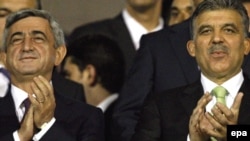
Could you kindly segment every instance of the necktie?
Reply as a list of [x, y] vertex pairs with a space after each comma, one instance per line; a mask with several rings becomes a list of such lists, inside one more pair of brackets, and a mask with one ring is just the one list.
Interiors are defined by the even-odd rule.
[[21, 123], [22, 123], [27, 112], [30, 106], [30, 102], [29, 98], [26, 98], [22, 103], [23, 107], [24, 105], [25, 111], [22, 118]]
[[[216, 97], [216, 101], [221, 103], [225, 105], [226, 105], [225, 97], [228, 93], [228, 92], [225, 88], [221, 86], [218, 86], [214, 88], [211, 93]], [[218, 141], [213, 137], [209, 138], [212, 140], [210, 141]]]
[[30, 102], [29, 98], [26, 98], [23, 102], [24, 108], [25, 106], [25, 110], [24, 117], [27, 112], [30, 106]]
[[225, 105], [226, 105], [225, 97], [228, 93], [228, 92], [225, 88], [221, 86], [219, 86], [215, 87], [212, 91], [212, 94], [214, 94], [216, 98], [217, 102], [219, 102]]

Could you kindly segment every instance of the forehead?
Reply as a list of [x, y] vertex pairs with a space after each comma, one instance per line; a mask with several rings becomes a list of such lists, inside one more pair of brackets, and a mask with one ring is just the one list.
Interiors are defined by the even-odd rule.
[[243, 23], [243, 20], [240, 14], [237, 12], [233, 10], [227, 9], [222, 9], [224, 10], [220, 10], [206, 11], [202, 13], [198, 16], [194, 22], [194, 27], [199, 27], [203, 25], [209, 25], [213, 26], [224, 25], [229, 23], [232, 24], [239, 25]]
[[17, 32], [19, 32], [28, 33], [36, 30], [37, 31], [41, 31], [48, 35], [52, 35], [51, 29], [49, 23], [46, 19], [39, 17], [28, 17], [23, 19], [22, 19], [16, 22], [12, 25], [11, 24], [10, 30], [10, 34]]
[[34, 8], [36, 8], [36, 0], [0, 0], [0, 9], [7, 9], [13, 12], [23, 9]]
[[193, 1], [191, 0], [173, 0], [171, 7], [181, 8], [192, 7], [193, 5]]

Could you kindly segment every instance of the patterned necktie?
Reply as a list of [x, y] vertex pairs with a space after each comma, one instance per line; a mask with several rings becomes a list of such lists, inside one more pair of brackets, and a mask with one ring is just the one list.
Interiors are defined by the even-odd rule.
[[228, 92], [225, 88], [221, 86], [219, 86], [215, 87], [212, 91], [212, 94], [215, 95], [217, 102], [219, 102], [225, 105], [226, 105], [225, 97], [228, 93]]

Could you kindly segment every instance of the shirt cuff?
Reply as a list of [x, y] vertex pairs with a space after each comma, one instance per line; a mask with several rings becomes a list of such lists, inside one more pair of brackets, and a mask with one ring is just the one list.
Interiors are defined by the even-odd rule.
[[52, 126], [55, 122], [56, 120], [54, 117], [51, 119], [52, 120], [42, 125], [41, 130], [33, 136], [33, 140], [35, 141], [39, 141], [45, 134]]
[[13, 134], [14, 141], [20, 141], [18, 134], [18, 133], [17, 129]]
[[[51, 127], [55, 122], [57, 120], [53, 117], [48, 123], [43, 124], [40, 131], [33, 136], [33, 140], [35, 141], [39, 141], [44, 135]], [[20, 141], [19, 134], [18, 136], [18, 131], [16, 130], [13, 134], [14, 141]]]
[[190, 138], [188, 133], [187, 140], [188, 141], [190, 141]]

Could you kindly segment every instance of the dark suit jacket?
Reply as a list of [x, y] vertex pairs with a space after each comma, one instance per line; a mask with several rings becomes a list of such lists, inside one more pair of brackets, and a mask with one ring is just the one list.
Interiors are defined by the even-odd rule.
[[186, 49], [186, 42], [190, 39], [189, 30], [189, 25], [187, 21], [186, 23], [176, 26], [172, 28], [166, 28], [160, 31], [148, 34], [142, 37], [141, 42], [140, 48], [137, 52], [135, 59], [126, 79], [125, 84], [121, 91], [115, 107], [114, 116], [114, 123], [113, 125], [115, 129], [113, 135], [117, 136], [117, 140], [128, 141], [133, 133], [138, 119], [138, 114], [142, 106], [145, 99], [150, 92], [154, 93], [162, 91], [166, 89], [173, 88], [179, 86], [185, 85], [193, 82], [199, 78], [199, 73], [197, 65], [194, 58], [190, 57]]
[[[196, 106], [198, 101], [204, 93], [203, 94], [203, 89], [200, 81], [195, 82], [195, 83], [185, 86], [180, 87], [165, 91], [158, 95], [157, 95], [155, 99], [147, 103], [144, 107], [137, 126], [136, 131], [132, 138], [132, 141], [187, 141], [187, 136], [189, 132], [189, 120], [193, 110]], [[239, 113], [238, 124], [250, 124], [250, 102], [249, 104], [250, 98], [250, 80], [246, 77], [240, 89], [244, 94], [241, 104]]]
[[[173, 88], [181, 86], [192, 83], [198, 79], [200, 74], [197, 63], [196, 63], [195, 59], [190, 56], [187, 51], [186, 46], [187, 41], [191, 39], [190, 35], [189, 26], [189, 20], [169, 28], [167, 27], [160, 31], [148, 34], [142, 37], [141, 41], [140, 48], [137, 52], [136, 56], [127, 78], [118, 98], [117, 103], [114, 110], [114, 121], [113, 126], [114, 130], [113, 134], [118, 139], [116, 140], [129, 141], [131, 136], [134, 132], [135, 127], [139, 116], [138, 115], [142, 107], [143, 103], [147, 96], [149, 100], [153, 94], [160, 92], [164, 90]], [[243, 66], [243, 70], [250, 76], [250, 67], [249, 54], [245, 61]], [[148, 94], [153, 93], [150, 95]]]
[[84, 92], [83, 87], [82, 85], [65, 78], [58, 73], [59, 72], [53, 71], [52, 77], [53, 87], [56, 92], [60, 94], [64, 94], [64, 96], [65, 96], [84, 102], [86, 102]]
[[[55, 93], [56, 104], [55, 115], [56, 121], [46, 134], [42, 137], [41, 141], [104, 141], [104, 124], [103, 115], [100, 109], [90, 106], [82, 102], [77, 101], [66, 97], [59, 94]], [[17, 118], [15, 110], [14, 102], [12, 98], [10, 91], [6, 96], [0, 99], [0, 141], [14, 141], [13, 136], [13, 132], [18, 129], [19, 129], [20, 125]]]
[[118, 44], [122, 51], [124, 55], [126, 68], [126, 73], [127, 71], [131, 65], [134, 58], [136, 52], [132, 39], [123, 19], [122, 14], [120, 14], [115, 17], [111, 19], [107, 19], [80, 26], [73, 30], [68, 39], [69, 44], [71, 42], [72, 42], [82, 36], [89, 34], [103, 34], [115, 40]]
[[114, 138], [113, 137], [111, 133], [112, 132], [112, 128], [111, 124], [113, 120], [113, 116], [112, 118], [114, 106], [116, 102], [115, 100], [114, 102], [110, 104], [104, 113], [105, 125], [105, 141], [116, 141], [112, 139]]

